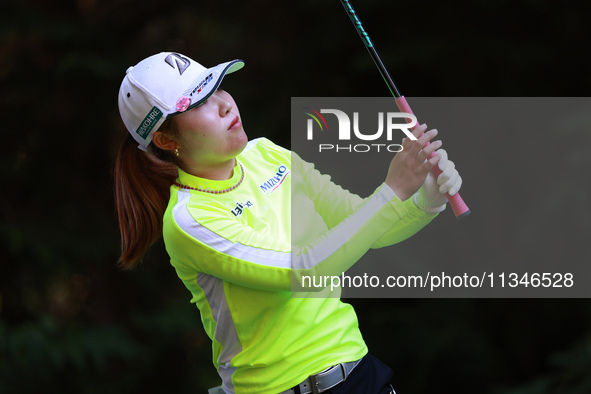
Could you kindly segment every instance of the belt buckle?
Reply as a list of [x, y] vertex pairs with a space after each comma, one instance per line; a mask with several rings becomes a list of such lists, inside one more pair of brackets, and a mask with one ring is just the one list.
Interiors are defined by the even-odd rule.
[[318, 388], [319, 384], [317, 377], [319, 375], [310, 375], [309, 378], [311, 385], [312, 394], [320, 394], [319, 387]]
[[347, 372], [345, 366], [345, 365], [346, 364], [342, 363], [338, 365], [341, 367], [341, 368], [343, 376], [343, 380], [340, 382], [344, 382], [347, 378], [348, 377]]
[[[339, 380], [339, 384], [340, 383], [346, 380], [348, 376], [345, 364], [341, 363], [328, 368], [320, 373], [314, 375], [310, 375], [307, 380], [310, 385], [309, 390], [310, 388], [312, 394], [319, 394], [325, 391], [330, 388], [334, 387], [334, 385], [321, 390], [319, 386], [320, 384], [318, 377], [322, 375], [322, 376], [326, 376], [326, 375], [331, 373], [340, 368], [340, 371], [342, 375], [342, 379]], [[300, 388], [299, 386], [296, 388]]]
[[329, 374], [335, 370], [336, 368], [340, 367], [342, 374], [343, 378], [340, 382], [346, 380], [347, 376], [346, 370], [344, 364], [343, 363], [330, 367], [324, 371], [314, 375], [309, 376], [310, 385], [311, 391], [312, 389], [312, 394], [319, 394], [322, 392], [326, 391], [326, 389], [320, 390], [319, 385], [318, 376], [323, 375]]

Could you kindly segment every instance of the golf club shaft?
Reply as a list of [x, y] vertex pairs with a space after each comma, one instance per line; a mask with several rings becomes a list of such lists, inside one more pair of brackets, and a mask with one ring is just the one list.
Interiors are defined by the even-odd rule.
[[[369, 36], [363, 27], [355, 11], [348, 0], [340, 0], [366, 47], [371, 57], [395, 99], [397, 106], [401, 112], [413, 113], [404, 96], [400, 92], [382, 61]], [[470, 211], [458, 192], [451, 197], [448, 192], [446, 195], [448, 200], [457, 219], [460, 219], [470, 214]], [[438, 165], [433, 167], [432, 171], [436, 178], [442, 173]], [[433, 152], [428, 158], [432, 157], [437, 153]]]

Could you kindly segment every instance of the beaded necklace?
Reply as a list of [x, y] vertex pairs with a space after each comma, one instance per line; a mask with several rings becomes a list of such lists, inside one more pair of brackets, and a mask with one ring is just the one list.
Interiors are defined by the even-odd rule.
[[200, 188], [196, 188], [181, 184], [175, 181], [174, 184], [176, 186], [184, 189], [188, 189], [207, 193], [216, 194], [223, 194], [231, 191], [235, 189], [242, 183], [244, 179], [245, 173], [244, 169], [241, 163], [239, 163], [239, 165], [241, 169], [242, 175], [239, 181], [233, 186], [227, 189], [223, 190], [205, 190]]

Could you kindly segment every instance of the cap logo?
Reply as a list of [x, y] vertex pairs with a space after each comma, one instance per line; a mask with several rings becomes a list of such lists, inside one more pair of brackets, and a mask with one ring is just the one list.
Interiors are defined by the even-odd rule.
[[199, 94], [202, 90], [208, 83], [212, 81], [213, 77], [213, 74], [210, 74], [204, 78], [192, 91], [189, 95], [192, 96], [196, 93]]
[[163, 115], [163, 114], [157, 107], [153, 107], [144, 119], [136, 131], [137, 134], [145, 140], [147, 138], [154, 127]]
[[187, 68], [188, 68], [190, 64], [190, 60], [177, 53], [171, 53], [165, 58], [165, 62], [173, 68], [178, 70], [180, 75], [182, 75]]

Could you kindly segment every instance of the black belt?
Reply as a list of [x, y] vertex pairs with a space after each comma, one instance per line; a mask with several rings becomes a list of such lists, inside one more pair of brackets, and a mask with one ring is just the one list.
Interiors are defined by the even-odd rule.
[[343, 363], [333, 366], [317, 374], [309, 376], [308, 378], [298, 385], [278, 394], [310, 394], [308, 393], [316, 394], [321, 393], [332, 388], [338, 384], [346, 380], [351, 372], [358, 364], [362, 360], [358, 360], [353, 362]]

